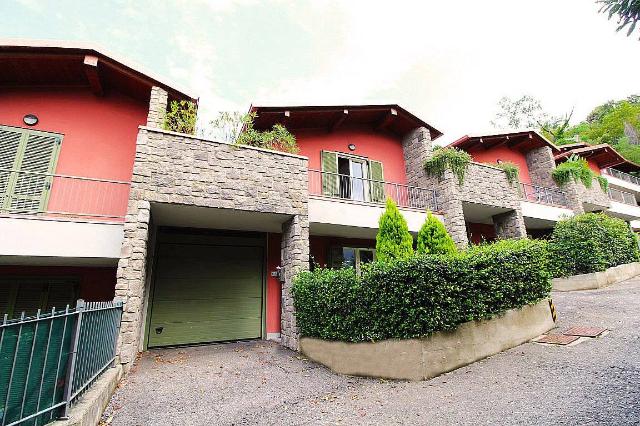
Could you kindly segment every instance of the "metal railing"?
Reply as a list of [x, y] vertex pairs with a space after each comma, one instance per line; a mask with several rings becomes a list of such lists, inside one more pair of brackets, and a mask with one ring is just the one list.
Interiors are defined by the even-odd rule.
[[435, 190], [388, 182], [356, 177], [335, 173], [326, 172], [318, 170], [309, 170], [309, 194], [314, 195], [320, 195], [328, 197], [361, 202], [378, 203], [384, 203], [387, 198], [392, 198], [399, 207], [438, 211], [437, 195]]
[[125, 217], [130, 187], [130, 182], [65, 175], [40, 173], [24, 170], [16, 170], [0, 169], [0, 213], [25, 214], [82, 218], [86, 219], [123, 221]]
[[637, 177], [624, 172], [619, 171], [611, 168], [605, 168], [604, 170], [603, 168], [603, 173], [622, 180], [638, 185], [640, 185], [640, 178]]
[[524, 200], [531, 201], [536, 203], [567, 207], [569, 206], [568, 200], [565, 192], [561, 190], [557, 189], [524, 183], [520, 183], [521, 187], [521, 195]]
[[627, 192], [618, 190], [618, 189], [609, 188], [608, 191], [609, 198], [614, 201], [620, 202], [628, 205], [637, 206], [638, 204], [634, 194]]
[[0, 426], [10, 426], [21, 424], [42, 425], [59, 418], [66, 418], [71, 405], [82, 392], [89, 387], [104, 370], [113, 364], [122, 311], [122, 301], [86, 303], [80, 299], [73, 310], [68, 306], [62, 312], [56, 310], [43, 314], [39, 311], [35, 317], [25, 317], [24, 311], [19, 319], [8, 319], [6, 313], [0, 328]]

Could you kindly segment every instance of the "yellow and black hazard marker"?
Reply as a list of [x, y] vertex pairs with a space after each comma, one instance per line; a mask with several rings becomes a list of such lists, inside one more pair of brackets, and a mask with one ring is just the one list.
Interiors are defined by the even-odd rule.
[[556, 322], [557, 322], [557, 318], [556, 309], [552, 299], [549, 299], [549, 303], [550, 309], [552, 316], [553, 321]]

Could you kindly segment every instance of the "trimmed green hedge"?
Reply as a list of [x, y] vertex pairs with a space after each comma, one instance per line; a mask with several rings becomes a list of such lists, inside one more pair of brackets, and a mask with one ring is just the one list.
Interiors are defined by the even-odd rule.
[[551, 288], [548, 270], [546, 245], [542, 241], [522, 240], [506, 240], [474, 247], [466, 251], [451, 256], [425, 255], [388, 263], [374, 263], [367, 266], [359, 278], [353, 268], [335, 270], [321, 269], [299, 274], [294, 283], [293, 292], [297, 323], [303, 336], [354, 342], [399, 338], [403, 339], [425, 336], [438, 331], [455, 329], [458, 325], [467, 321], [490, 318], [507, 310], [534, 303], [548, 296]]
[[550, 266], [553, 276], [560, 277], [602, 271], [614, 266], [638, 261], [639, 257], [637, 237], [623, 220], [615, 218], [599, 213], [586, 213], [558, 222], [555, 227], [548, 248], [550, 255]]

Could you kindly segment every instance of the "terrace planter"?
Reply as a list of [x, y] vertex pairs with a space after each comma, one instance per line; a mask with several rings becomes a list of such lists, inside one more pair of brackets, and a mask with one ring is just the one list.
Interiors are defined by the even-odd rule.
[[634, 262], [613, 267], [601, 272], [576, 275], [562, 278], [556, 278], [552, 280], [553, 288], [554, 291], [570, 291], [596, 289], [604, 287], [627, 280], [640, 274], [640, 262]]
[[304, 337], [300, 342], [300, 349], [310, 359], [326, 366], [336, 373], [351, 375], [392, 379], [425, 380], [456, 369], [526, 342], [546, 332], [554, 327], [549, 301], [545, 299], [534, 305], [530, 305], [508, 311], [501, 315], [488, 320], [474, 321], [461, 324], [456, 330], [436, 333], [425, 338], [407, 339], [392, 339], [376, 342], [351, 343]]

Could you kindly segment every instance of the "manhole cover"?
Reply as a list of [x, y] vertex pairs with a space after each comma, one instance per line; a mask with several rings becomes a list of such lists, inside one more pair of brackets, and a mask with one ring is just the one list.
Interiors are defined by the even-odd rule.
[[544, 335], [536, 340], [534, 341], [537, 343], [541, 343], [561, 345], [567, 345], [579, 339], [579, 336], [573, 336], [558, 334], [554, 334], [550, 335]]
[[603, 333], [607, 329], [598, 327], [584, 327], [580, 326], [578, 327], [573, 327], [563, 333], [564, 335], [571, 336], [592, 337], [596, 337]]

